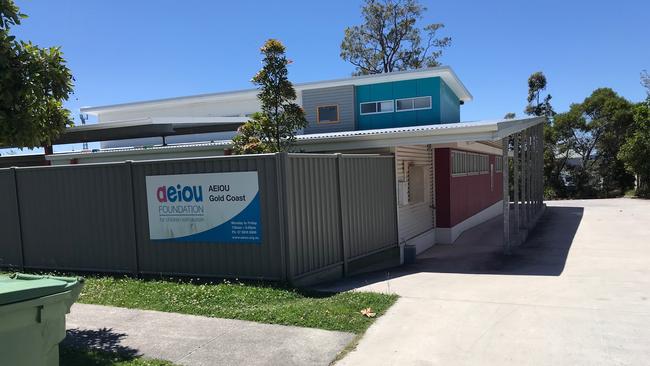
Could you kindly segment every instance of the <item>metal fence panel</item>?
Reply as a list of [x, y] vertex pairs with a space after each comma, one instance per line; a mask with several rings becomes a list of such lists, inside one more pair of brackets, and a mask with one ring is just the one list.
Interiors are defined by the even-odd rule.
[[[397, 248], [396, 212], [394, 163], [391, 157], [347, 155], [287, 154], [199, 158], [0, 170], [0, 203], [4, 209], [0, 213], [0, 234], [3, 240], [0, 250], [0, 265], [20, 265], [22, 257], [26, 268], [175, 275], [248, 278], [253, 279], [315, 281], [321, 276], [339, 277], [344, 274], [347, 262], [370, 256], [391, 247]], [[150, 240], [146, 182], [146, 176], [257, 171], [260, 203], [261, 244], [222, 244], [202, 242], [177, 242], [166, 240]]]
[[0, 199], [0, 267], [18, 266], [22, 266], [22, 258], [20, 238], [20, 225], [17, 207], [17, 202], [14, 173], [11, 169], [0, 169]]
[[344, 155], [340, 157], [340, 183], [342, 208], [343, 238], [345, 243], [347, 259], [353, 259], [389, 247], [398, 245], [396, 221], [395, 175], [394, 164], [392, 157], [375, 157]]
[[18, 169], [16, 173], [22, 228], [25, 267], [45, 269], [130, 272], [135, 270], [134, 251], [134, 234], [131, 184], [127, 165], [123, 164], [71, 165], [70, 166]]
[[337, 167], [337, 159], [335, 155], [293, 154], [288, 156], [288, 164], [286, 181], [288, 194], [287, 201], [287, 212], [288, 228], [287, 239], [290, 251], [291, 276], [296, 277], [342, 263], [343, 259], [341, 236], [340, 209], [340, 202], [338, 192]]
[[[276, 162], [274, 154], [260, 156], [235, 156], [193, 159], [164, 160], [133, 163], [133, 184], [135, 195], [135, 206], [139, 260], [141, 273], [149, 273], [248, 278], [279, 280], [284, 279], [283, 248], [280, 238], [279, 210]], [[146, 191], [146, 176], [159, 175], [190, 174], [228, 172], [257, 171], [260, 199], [262, 244], [243, 244], [185, 243], [166, 241], [151, 241], [149, 236]]]

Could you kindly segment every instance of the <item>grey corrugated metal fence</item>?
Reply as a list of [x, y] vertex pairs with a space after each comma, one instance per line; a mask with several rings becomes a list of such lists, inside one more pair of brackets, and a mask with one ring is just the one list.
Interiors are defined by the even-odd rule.
[[[0, 266], [37, 269], [172, 275], [182, 275], [277, 280], [303, 284], [339, 277], [374, 265], [398, 262], [394, 165], [392, 157], [361, 155], [268, 154], [259, 155], [44, 167], [0, 169], [0, 206]], [[262, 238], [261, 245], [161, 242], [150, 240], [145, 183], [146, 176], [227, 172], [258, 171]]]
[[17, 197], [15, 181], [16, 169], [0, 169], [0, 208], [0, 266], [5, 266], [22, 264], [23, 262], [20, 227], [20, 217], [18, 213]]

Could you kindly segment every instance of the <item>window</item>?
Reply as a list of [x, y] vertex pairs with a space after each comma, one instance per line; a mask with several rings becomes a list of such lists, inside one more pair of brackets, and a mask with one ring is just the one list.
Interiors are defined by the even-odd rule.
[[452, 176], [459, 176], [483, 174], [489, 174], [489, 159], [488, 155], [482, 154], [459, 151], [452, 151], [451, 154], [452, 172]]
[[334, 123], [339, 122], [339, 116], [338, 105], [330, 105], [326, 106], [321, 106], [317, 107], [317, 123]]
[[425, 170], [423, 165], [409, 165], [408, 172], [408, 200], [409, 204], [424, 202], [425, 198]]
[[503, 161], [501, 156], [497, 156], [495, 159], [495, 171], [498, 172], [502, 172], [503, 168]]
[[431, 109], [431, 99], [430, 95], [425, 97], [421, 97], [400, 99], [396, 100], [396, 109], [399, 113], [399, 111], [407, 111], [427, 109]]
[[464, 152], [457, 151], [453, 151], [451, 152], [452, 164], [452, 175], [456, 176], [461, 175], [465, 175], [466, 173], [465, 163], [466, 157], [466, 153]]
[[481, 155], [480, 158], [481, 158], [480, 165], [480, 172], [481, 174], [485, 174], [489, 173], [489, 157], [486, 155]]
[[387, 101], [370, 102], [360, 103], [360, 114], [364, 115], [368, 114], [385, 113], [394, 112], [394, 104], [392, 100], [385, 100]]

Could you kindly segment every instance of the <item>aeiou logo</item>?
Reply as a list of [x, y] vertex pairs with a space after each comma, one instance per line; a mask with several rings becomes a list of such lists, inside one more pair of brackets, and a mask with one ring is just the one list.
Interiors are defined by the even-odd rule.
[[182, 186], [178, 183], [177, 185], [161, 186], [156, 189], [156, 197], [160, 203], [167, 202], [202, 202], [203, 200], [202, 186]]

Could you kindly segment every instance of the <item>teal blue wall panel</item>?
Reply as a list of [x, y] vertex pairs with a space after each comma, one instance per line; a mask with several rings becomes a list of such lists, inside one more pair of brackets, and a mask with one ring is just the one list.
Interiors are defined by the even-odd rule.
[[[359, 130], [400, 127], [457, 122], [459, 121], [459, 108], [458, 99], [454, 94], [439, 77], [427, 78], [356, 86], [356, 109], [357, 125]], [[366, 102], [377, 102], [387, 100], [395, 100], [403, 98], [421, 97], [422, 96], [432, 96], [431, 109], [411, 111], [406, 111], [360, 115], [360, 104]], [[441, 94], [445, 94], [444, 99]]]
[[460, 100], [453, 91], [449, 88], [443, 80], [441, 83], [440, 105], [441, 107], [441, 123], [451, 123], [460, 122]]

